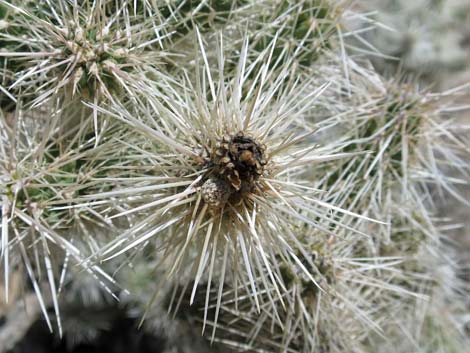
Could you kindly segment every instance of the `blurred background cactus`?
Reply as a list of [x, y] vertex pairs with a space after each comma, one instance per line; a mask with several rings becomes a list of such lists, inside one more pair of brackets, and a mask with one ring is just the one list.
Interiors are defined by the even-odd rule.
[[41, 1], [0, 0], [0, 161], [2, 302], [0, 308], [0, 353], [59, 352], [319, 352], [464, 352], [470, 343], [470, 295], [468, 233], [470, 163], [468, 134], [469, 82], [449, 81], [453, 74], [464, 75], [468, 60], [470, 7], [460, 1], [411, 1], [273, 0], [159, 0], [151, 1], [79, 0]]
[[357, 2], [357, 6], [371, 13], [371, 19], [381, 24], [365, 36], [377, 53], [377, 57], [373, 61], [380, 70], [393, 75], [398, 69], [405, 73], [411, 73], [425, 79], [430, 83], [437, 83], [453, 72], [461, 72], [467, 69], [470, 62], [468, 54], [470, 33], [470, 25], [469, 14], [470, 4], [464, 1], [454, 0], [421, 0], [412, 2], [399, 0], [386, 1], [364, 0]]

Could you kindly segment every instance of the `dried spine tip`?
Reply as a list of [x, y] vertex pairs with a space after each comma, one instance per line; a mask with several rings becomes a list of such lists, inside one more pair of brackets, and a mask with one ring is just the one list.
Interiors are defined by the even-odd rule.
[[243, 132], [239, 132], [233, 135], [226, 135], [222, 137], [211, 152], [207, 161], [207, 165], [209, 168], [210, 177], [206, 180], [201, 189], [202, 195], [205, 202], [212, 207], [220, 207], [230, 200], [239, 200], [242, 195], [247, 192], [251, 192], [255, 188], [255, 183], [262, 174], [267, 163], [265, 155], [265, 148], [254, 139]]
[[242, 190], [249, 191], [254, 186], [253, 184], [263, 172], [266, 164], [265, 153], [264, 149], [256, 140], [242, 132], [239, 132], [231, 136], [226, 135], [218, 142], [214, 151], [211, 156], [211, 164], [213, 165], [215, 172], [232, 185], [233, 188], [238, 191]]

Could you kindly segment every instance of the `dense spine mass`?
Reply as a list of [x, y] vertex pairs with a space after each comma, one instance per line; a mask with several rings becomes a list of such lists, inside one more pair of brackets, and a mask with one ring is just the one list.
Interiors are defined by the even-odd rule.
[[[182, 332], [207, 338], [215, 351], [328, 353], [333, 352], [460, 352], [465, 343], [467, 284], [461, 280], [444, 229], [450, 226], [437, 218], [435, 203], [447, 192], [468, 208], [468, 201], [453, 187], [469, 179], [465, 142], [452, 133], [449, 119], [443, 112], [452, 110], [452, 91], [439, 94], [422, 90], [417, 82], [398, 78], [386, 79], [374, 70], [366, 55], [371, 47], [362, 36], [367, 30], [351, 30], [354, 20], [370, 25], [372, 19], [349, 8], [349, 1], [336, 0], [216, 0], [116, 1], [112, 0], [50, 1], [0, 0], [0, 149], [1, 257], [6, 299], [11, 301], [12, 278], [29, 278], [24, 290], [33, 292], [50, 330], [64, 336], [71, 346], [95, 340], [121, 312], [142, 320], [142, 330], [166, 334], [167, 344], [177, 347], [185, 342], [173, 339]], [[458, 174], [450, 178], [445, 172], [451, 166]]]

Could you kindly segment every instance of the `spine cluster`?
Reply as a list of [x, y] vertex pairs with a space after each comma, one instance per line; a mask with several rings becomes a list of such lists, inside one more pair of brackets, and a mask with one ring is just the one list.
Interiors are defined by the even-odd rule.
[[[180, 332], [205, 337], [212, 351], [328, 353], [339, 352], [462, 352], [468, 340], [463, 332], [468, 325], [468, 284], [462, 280], [445, 232], [453, 221], [439, 219], [436, 204], [447, 193], [467, 208], [469, 204], [454, 186], [469, 181], [468, 149], [445, 113], [452, 110], [452, 92], [434, 93], [421, 89], [417, 80], [384, 77], [371, 65], [365, 28], [357, 30], [352, 23], [373, 23], [369, 16], [353, 10], [347, 0], [179, 0], [157, 1], [69, 0], [47, 1], [0, 0], [0, 150], [1, 258], [6, 301], [20, 300], [10, 296], [11, 278], [22, 277], [25, 291], [34, 293], [48, 327], [73, 345], [96, 339], [120, 309], [141, 321], [143, 331], [168, 335], [167, 349], [181, 349]], [[91, 312], [100, 312], [99, 320], [83, 320]], [[456, 177], [446, 174], [449, 166], [458, 172]]]

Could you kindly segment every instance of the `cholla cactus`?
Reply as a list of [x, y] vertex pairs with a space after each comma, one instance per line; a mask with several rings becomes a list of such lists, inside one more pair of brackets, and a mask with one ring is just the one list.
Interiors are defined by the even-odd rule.
[[[21, 260], [37, 295], [48, 324], [52, 328], [46, 310], [46, 302], [53, 302], [60, 330], [60, 316], [58, 302], [58, 293], [62, 284], [61, 273], [71, 259], [94, 277], [110, 284], [115, 282], [99, 268], [89, 264], [83, 254], [82, 245], [89, 244], [92, 248], [97, 240], [88, 240], [88, 223], [109, 227], [104, 215], [91, 214], [84, 208], [77, 210], [70, 207], [73, 199], [87, 190], [101, 190], [100, 186], [91, 180], [107, 168], [96, 159], [99, 152], [90, 156], [95, 138], [83, 134], [83, 126], [78, 125], [67, 133], [57, 128], [63, 112], [45, 106], [40, 109], [24, 111], [20, 108], [15, 115], [0, 115], [0, 124], [2, 131], [0, 139], [0, 147], [2, 154], [0, 169], [2, 201], [2, 257], [5, 276], [6, 301], [8, 298], [8, 283], [9, 273], [20, 265]], [[43, 278], [47, 278], [50, 290], [45, 295], [43, 291], [44, 286], [40, 283]], [[15, 255], [11, 254], [10, 248], [15, 251]]]
[[6, 68], [13, 72], [6, 73], [15, 81], [10, 85], [9, 90], [32, 98], [33, 105], [38, 105], [55, 95], [71, 98], [75, 96], [96, 102], [105, 97], [109, 99], [118, 98], [131, 86], [138, 86], [140, 81], [152, 73], [157, 81], [163, 74], [156, 68], [161, 65], [167, 52], [163, 50], [163, 42], [167, 36], [164, 19], [157, 13], [142, 11], [133, 16], [129, 14], [136, 10], [125, 2], [120, 6], [110, 1], [86, 2], [28, 2], [21, 6], [22, 2], [2, 1], [2, 6], [9, 12], [6, 18], [2, 37], [3, 49], [0, 55], [10, 59]]
[[[357, 36], [343, 25], [343, 18], [365, 18], [349, 11], [344, 1], [211, 1], [51, 1], [27, 2], [1, 0], [0, 25], [2, 91], [0, 128], [2, 219], [2, 259], [7, 286], [11, 269], [27, 272], [49, 326], [48, 307], [53, 307], [60, 334], [63, 327], [69, 345], [93, 340], [115, 320], [118, 309], [142, 321], [144, 329], [169, 336], [196, 331], [222, 349], [259, 352], [358, 352], [391, 351], [399, 344], [403, 351], [456, 351], [465, 344], [465, 285], [458, 280], [456, 267], [435, 211], [436, 193], [449, 192], [463, 204], [469, 205], [453, 186], [468, 179], [464, 143], [449, 131], [450, 124], [441, 114], [449, 104], [444, 94], [429, 94], [412, 81], [384, 80], [364, 59], [348, 55], [348, 37]], [[98, 311], [91, 322], [78, 313], [77, 305]], [[442, 170], [450, 164], [461, 174], [450, 179]], [[438, 332], [439, 340], [429, 339]]]
[[[258, 62], [247, 65], [248, 42], [243, 48], [235, 76], [224, 80], [223, 52], [220, 55], [218, 78], [214, 80], [207, 62], [201, 69], [200, 79], [194, 86], [188, 81], [186, 90], [171, 98], [171, 107], [148, 96], [130, 111], [118, 106], [104, 112], [144, 133], [144, 146], [135, 146], [143, 161], [150, 159], [152, 163], [143, 165], [142, 175], [151, 168], [153, 177], [121, 179], [113, 191], [86, 196], [98, 200], [114, 199], [106, 202], [125, 204], [128, 209], [112, 217], [140, 213], [140, 220], [131, 228], [106, 246], [99, 255], [111, 258], [135, 249], [152, 238], [157, 238], [157, 247], [167, 263], [170, 278], [176, 275], [182, 280], [188, 275], [193, 279], [192, 299], [204, 272], [208, 272], [209, 289], [214, 275], [219, 276], [218, 309], [221, 301], [224, 282], [240, 281], [251, 290], [258, 312], [260, 308], [259, 292], [274, 288], [280, 301], [285, 290], [278, 262], [281, 258], [284, 264], [295, 273], [300, 271], [314, 286], [318, 285], [303, 262], [314, 268], [307, 249], [301, 243], [291, 226], [300, 221], [299, 228], [322, 228], [321, 220], [328, 211], [354, 214], [317, 199], [318, 190], [310, 188], [302, 175], [305, 165], [322, 163], [349, 155], [329, 153], [331, 146], [314, 147], [305, 143], [313, 132], [296, 125], [296, 120], [315, 103], [315, 98], [326, 88], [327, 84], [313, 89], [309, 80], [301, 84], [285, 83], [291, 71], [288, 60], [283, 70], [269, 71], [270, 61], [276, 42], [259, 56], [261, 67], [253, 80], [245, 81]], [[327, 219], [341, 228], [343, 222], [333, 219]], [[208, 82], [208, 90], [203, 88], [203, 82]], [[197, 269], [188, 264], [197, 263]], [[284, 99], [274, 99], [275, 95]]]

